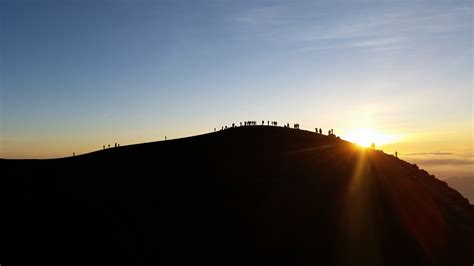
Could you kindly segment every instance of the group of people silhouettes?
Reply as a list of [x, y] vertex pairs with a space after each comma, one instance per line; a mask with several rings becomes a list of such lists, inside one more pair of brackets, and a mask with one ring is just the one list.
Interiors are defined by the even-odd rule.
[[[255, 126], [257, 125], [257, 121], [245, 121], [239, 123], [240, 127], [245, 126]], [[333, 138], [340, 139], [340, 137], [336, 136], [333, 129], [329, 129], [331, 130], [328, 130], [328, 136]], [[266, 126], [278, 126], [278, 122], [276, 121], [271, 121], [270, 120], [266, 121]], [[232, 123], [232, 125], [228, 127], [229, 126], [223, 126], [222, 125], [221, 130], [225, 130], [225, 129], [238, 127], [237, 123]], [[322, 128], [317, 128], [316, 126], [315, 130], [316, 134], [322, 135], [324, 133], [323, 132]], [[293, 129], [301, 130], [300, 129], [300, 124], [298, 123], [294, 123], [293, 125]], [[291, 128], [289, 123], [283, 124], [284, 129], [285, 128]], [[262, 120], [261, 123], [262, 126], [265, 126], [265, 120]], [[214, 128], [214, 132], [216, 132], [216, 128]]]
[[[245, 122], [240, 122], [240, 126], [253, 126], [257, 125], [257, 121], [243, 121]], [[267, 125], [277, 126], [277, 121], [267, 121]], [[261, 125], [265, 125], [265, 121], [263, 119]], [[235, 123], [232, 123], [232, 127], [234, 127], [236, 126]], [[227, 127], [228, 126], [223, 126], [222, 129], [226, 129]]]
[[[257, 125], [257, 121], [245, 121], [238, 124], [241, 126], [255, 126]], [[278, 126], [278, 122], [276, 121], [271, 121], [267, 120], [266, 123], [269, 126]], [[315, 132], [318, 134], [322, 134], [323, 133], [322, 128], [315, 128]], [[300, 129], [300, 124], [298, 123], [294, 123], [293, 125], [293, 129]], [[335, 136], [334, 133], [333, 129], [328, 130], [328, 136]], [[282, 126], [286, 128], [291, 128], [289, 123], [287, 123]], [[227, 129], [229, 127], [225, 126], [221, 126], [221, 130]], [[266, 120], [262, 120], [261, 125], [263, 126], [265, 125], [265, 121]], [[232, 128], [233, 128], [237, 126], [234, 122], [231, 127]], [[216, 128], [214, 128], [214, 131], [216, 131]]]
[[[115, 148], [120, 147], [120, 144], [119, 143], [115, 143], [114, 146]], [[106, 145], [103, 145], [103, 149], [105, 150], [106, 149]], [[108, 143], [107, 148], [110, 148], [111, 145], [109, 144]]]
[[[243, 121], [245, 122], [240, 122], [240, 126], [255, 126], [257, 125], [257, 121]], [[278, 126], [278, 122], [276, 121], [269, 121], [268, 119], [267, 124], [267, 125], [276, 126]], [[221, 130], [227, 129], [229, 127], [225, 126], [223, 126], [222, 125]], [[295, 124], [295, 128], [299, 129], [299, 124]], [[236, 127], [236, 124], [234, 123], [232, 123], [232, 128]], [[261, 125], [265, 125], [265, 121], [263, 119]], [[289, 122], [286, 126], [285, 124], [284, 127], [289, 127]], [[216, 128], [214, 128], [214, 131], [216, 131]]]
[[[255, 126], [257, 125], [257, 121], [243, 121], [245, 122], [240, 122], [240, 126]], [[268, 119], [267, 124], [267, 125], [276, 126], [278, 126], [278, 122], [276, 121], [269, 121]], [[330, 129], [328, 132], [328, 136], [335, 136], [334, 133], [333, 129]], [[298, 123], [294, 123], [293, 126], [294, 129], [300, 129], [300, 124]], [[322, 134], [322, 128], [315, 128], [315, 132], [321, 134]], [[286, 124], [284, 124], [283, 127], [288, 128], [290, 128], [290, 124], [288, 123]], [[229, 127], [225, 126], [223, 126], [222, 125], [221, 130], [227, 129]], [[237, 126], [235, 123], [234, 124], [233, 122], [231, 127], [233, 128]], [[261, 125], [265, 125], [265, 121], [263, 119]], [[216, 128], [214, 128], [214, 131], [216, 131]]]
[[[317, 134], [322, 134], [323, 130], [322, 132], [322, 128], [317, 128], [316, 126], [315, 131]], [[328, 136], [335, 136], [333, 129], [329, 129], [331, 130], [328, 130]]]

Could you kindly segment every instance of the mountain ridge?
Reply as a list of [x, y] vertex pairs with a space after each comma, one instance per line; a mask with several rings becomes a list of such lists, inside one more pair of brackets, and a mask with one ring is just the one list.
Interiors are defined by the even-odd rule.
[[[71, 247], [53, 245], [62, 255], [54, 259], [78, 255], [78, 248], [87, 243], [83, 259], [98, 257], [100, 261], [134, 264], [153, 262], [169, 265], [198, 261], [214, 264], [231, 259], [234, 264], [307, 264], [316, 263], [366, 265], [460, 265], [473, 262], [474, 208], [462, 195], [422, 169], [380, 151], [361, 148], [338, 138], [295, 129], [264, 126], [251, 126], [234, 128], [192, 137], [119, 147], [66, 158], [32, 161], [0, 161], [11, 187], [24, 198], [21, 205], [23, 212], [15, 211], [18, 223], [13, 227], [29, 242], [12, 246], [12, 253], [21, 246], [37, 256], [51, 261], [52, 257], [38, 240], [48, 236]], [[38, 217], [45, 217], [44, 221], [33, 222]]]

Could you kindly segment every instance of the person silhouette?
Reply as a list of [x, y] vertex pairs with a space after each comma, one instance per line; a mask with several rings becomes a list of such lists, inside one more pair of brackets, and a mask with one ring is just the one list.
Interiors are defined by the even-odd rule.
[[110, 144], [108, 144], [108, 148], [110, 148]]
[[399, 152], [395, 151], [395, 157], [398, 158], [398, 153]]
[[319, 129], [319, 134], [322, 134], [322, 128]]
[[103, 149], [105, 150], [105, 145], [103, 145]]

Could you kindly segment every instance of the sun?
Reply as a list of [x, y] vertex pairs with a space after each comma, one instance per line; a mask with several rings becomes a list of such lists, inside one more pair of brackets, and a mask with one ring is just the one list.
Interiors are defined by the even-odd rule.
[[363, 147], [369, 147], [373, 143], [378, 146], [389, 143], [394, 140], [394, 137], [390, 135], [381, 133], [381, 132], [374, 129], [366, 128], [359, 128], [348, 131], [348, 133], [345, 137], [346, 139], [355, 143]]

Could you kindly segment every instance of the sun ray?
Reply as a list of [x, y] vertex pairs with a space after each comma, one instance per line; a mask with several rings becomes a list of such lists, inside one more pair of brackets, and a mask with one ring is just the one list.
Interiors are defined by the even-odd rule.
[[[374, 204], [371, 193], [373, 183], [370, 164], [368, 156], [369, 151], [362, 149], [356, 149], [353, 155], [353, 171], [346, 185], [343, 207], [341, 210], [341, 225], [342, 240], [341, 245], [344, 255], [343, 264], [348, 264], [355, 261], [361, 262], [365, 265], [379, 265], [380, 253], [376, 244], [378, 243], [375, 217]], [[364, 246], [359, 245], [363, 242]]]

